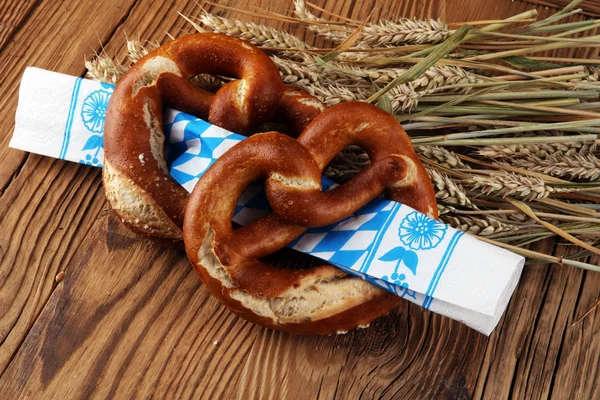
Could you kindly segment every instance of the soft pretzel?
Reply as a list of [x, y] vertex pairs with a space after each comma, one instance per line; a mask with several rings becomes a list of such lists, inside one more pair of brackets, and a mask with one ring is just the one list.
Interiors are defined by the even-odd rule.
[[[325, 225], [348, 216], [386, 189], [388, 198], [402, 202], [435, 218], [437, 211], [433, 188], [405, 133], [394, 117], [367, 103], [348, 102], [331, 107], [313, 120], [296, 141], [286, 136], [273, 132], [256, 135], [238, 144], [228, 151], [207, 170], [193, 191], [185, 214], [184, 239], [188, 256], [208, 288], [221, 302], [241, 317], [264, 326], [294, 333], [327, 334], [347, 331], [369, 323], [398, 305], [401, 299], [356, 277], [350, 276], [331, 266], [320, 266], [303, 270], [282, 269], [266, 264], [258, 259], [282, 248], [301, 234], [310, 226]], [[320, 173], [339, 151], [351, 144], [359, 145], [369, 154], [372, 164], [348, 182], [327, 193], [320, 192]], [[231, 222], [237, 201], [248, 184], [259, 178], [266, 178], [267, 197], [276, 211], [233, 232]]]
[[[162, 128], [163, 102], [176, 109], [191, 113], [233, 132], [244, 133], [253, 127], [274, 118], [288, 121], [300, 132], [310, 120], [325, 108], [321, 102], [308, 94], [284, 86], [276, 67], [267, 55], [254, 46], [242, 40], [220, 34], [194, 34], [172, 41], [150, 53], [134, 65], [118, 84], [111, 98], [107, 112], [104, 136], [105, 154], [103, 177], [105, 191], [111, 207], [125, 224], [137, 233], [166, 244], [181, 241], [184, 212], [188, 193], [169, 176], [164, 154], [164, 136]], [[189, 80], [200, 73], [211, 73], [239, 78], [223, 86], [215, 95], [197, 87]]]

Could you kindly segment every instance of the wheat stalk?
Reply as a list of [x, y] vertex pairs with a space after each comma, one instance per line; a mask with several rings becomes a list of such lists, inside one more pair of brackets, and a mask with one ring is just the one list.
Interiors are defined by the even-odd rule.
[[440, 20], [428, 19], [423, 20], [402, 18], [396, 21], [382, 21], [376, 24], [370, 24], [364, 27], [361, 33], [360, 39], [362, 43], [379, 46], [384, 45], [421, 44], [428, 43], [439, 43], [447, 39], [453, 33], [444, 22]]
[[[301, 62], [289, 60], [284, 61], [295, 64], [321, 73], [322, 79], [328, 80], [328, 83], [336, 83], [342, 85], [359, 85], [371, 87], [372, 83], [381, 86], [388, 84], [408, 71], [404, 68], [364, 68], [358, 67], [342, 62], [329, 62], [326, 66], [322, 67], [317, 66], [319, 58], [307, 53]], [[441, 87], [450, 87], [454, 85], [474, 84], [482, 80], [463, 68], [452, 66], [433, 66], [427, 70], [410, 84], [416, 89], [431, 90]], [[448, 88], [451, 91], [456, 91], [457, 89]]]
[[308, 22], [308, 29], [329, 40], [341, 42], [348, 37], [348, 33], [343, 29], [337, 29], [341, 27], [335, 25], [329, 24], [327, 20], [317, 17], [309, 11], [306, 8], [304, 0], [294, 0], [294, 13], [301, 21]]

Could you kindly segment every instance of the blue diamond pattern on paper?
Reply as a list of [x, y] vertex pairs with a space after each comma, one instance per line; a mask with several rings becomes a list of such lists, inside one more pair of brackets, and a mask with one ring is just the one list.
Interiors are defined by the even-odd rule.
[[331, 231], [326, 234], [324, 238], [313, 250], [313, 252], [326, 252], [339, 250], [354, 234], [354, 231]]
[[167, 162], [171, 165], [170, 170], [171, 176], [187, 190], [191, 192], [200, 177], [216, 160], [222, 154], [238, 142], [244, 139], [243, 136], [226, 131], [207, 122], [185, 113], [167, 114], [164, 119], [171, 122], [164, 125], [167, 142]]
[[175, 169], [172, 169], [170, 173], [171, 176], [178, 182], [183, 185], [184, 184], [196, 178], [195, 176], [184, 173]]
[[372, 218], [359, 228], [362, 230], [373, 230], [377, 231], [384, 223], [387, 217], [387, 213], [385, 212], [379, 212]]
[[365, 252], [361, 250], [356, 250], [352, 251], [338, 251], [328, 260], [332, 263], [335, 263], [347, 266], [353, 266], [358, 260]]
[[383, 208], [389, 207], [389, 201], [379, 198], [372, 201], [358, 211], [357, 214], [378, 213], [383, 210], [385, 209]]
[[204, 132], [211, 127], [211, 124], [205, 121], [198, 119], [196, 119], [189, 122], [186, 126], [184, 130], [184, 140], [189, 140], [198, 137], [198, 132]]

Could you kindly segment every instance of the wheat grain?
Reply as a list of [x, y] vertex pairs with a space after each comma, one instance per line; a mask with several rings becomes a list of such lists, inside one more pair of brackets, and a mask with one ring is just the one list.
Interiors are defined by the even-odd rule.
[[442, 221], [457, 229], [473, 234], [481, 236], [487, 236], [501, 232], [518, 231], [518, 226], [502, 222], [490, 216], [479, 217], [443, 214], [440, 217]]
[[127, 42], [128, 57], [131, 62], [134, 63], [138, 61], [146, 55], [151, 51], [159, 47], [158, 43], [149, 42], [144, 46], [141, 41], [132, 39], [128, 39]]
[[295, 36], [283, 31], [272, 28], [259, 24], [235, 20], [217, 16], [208, 13], [204, 13], [199, 17], [203, 28], [212, 32], [221, 33], [241, 38], [248, 41], [253, 44], [259, 46], [279, 48], [286, 49], [286, 48], [305, 49], [313, 48]]
[[471, 167], [466, 164], [453, 152], [443, 147], [431, 145], [415, 145], [415, 150], [420, 157], [429, 159], [435, 161], [442, 166], [450, 169], [455, 168], [468, 169]]
[[323, 75], [315, 67], [308, 66], [302, 63], [280, 58], [276, 56], [271, 56], [271, 58], [277, 66], [284, 82], [290, 84], [302, 87], [322, 81]]
[[[597, 181], [600, 177], [600, 160], [592, 154], [582, 155], [577, 154], [569, 155], [558, 152], [553, 154], [549, 154], [546, 158], [541, 158], [534, 156], [530, 156], [526, 158], [512, 160], [512, 165], [518, 167], [526, 169], [533, 172], [537, 172], [552, 176], [563, 177], [567, 177], [573, 179], [583, 179], [593, 181]], [[503, 161], [502, 165], [509, 165]]]
[[577, 142], [565, 143], [543, 144], [522, 144], [486, 146], [476, 150], [480, 156], [492, 159], [511, 159], [523, 158], [532, 156], [544, 159], [550, 155], [559, 152], [569, 156], [577, 154], [580, 155], [585, 155], [593, 153], [597, 147], [596, 141], [575, 141]]
[[350, 179], [365, 167], [370, 164], [369, 156], [361, 149], [355, 146], [351, 146], [341, 152], [334, 158], [325, 172], [326, 176], [340, 183], [344, 182]]
[[392, 108], [392, 112], [409, 112], [418, 105], [418, 101], [420, 94], [415, 91], [411, 83], [407, 83], [393, 87], [386, 95], [390, 97]]
[[592, 82], [596, 82], [600, 81], [600, 68], [596, 67], [587, 67], [586, 70], [590, 75], [587, 78], [588, 81]]
[[[297, 83], [294, 85], [321, 99], [328, 107], [344, 101], [364, 101], [374, 92], [370, 87], [364, 86], [346, 86], [335, 83], [325, 79], [326, 84], [316, 83]], [[411, 111], [418, 103], [419, 93], [414, 91], [411, 84], [404, 84], [392, 88], [387, 94], [390, 98], [393, 111]]]
[[91, 60], [84, 63], [87, 70], [86, 76], [91, 79], [110, 84], [115, 84], [118, 82], [128, 69], [128, 67], [113, 59], [105, 55], [99, 55]]
[[516, 197], [529, 201], [546, 198], [552, 193], [557, 192], [565, 192], [570, 190], [562, 188], [554, 188], [547, 185], [541, 178], [529, 176], [519, 175], [514, 173], [502, 171], [494, 171], [487, 175], [474, 175], [469, 178], [461, 180], [462, 185], [470, 187], [473, 190], [485, 195], [494, 195], [504, 198], [509, 196]]
[[430, 167], [425, 167], [428, 173], [436, 190], [436, 198], [440, 200], [441, 202], [455, 206], [461, 206], [473, 209], [477, 209], [472, 203], [461, 184], [456, 182], [446, 175], [441, 173], [435, 169]]
[[190, 81], [197, 86], [212, 92], [216, 92], [219, 89], [226, 83], [230, 80], [226, 78], [222, 78], [208, 74], [201, 74], [194, 76]]
[[297, 84], [296, 86], [304, 90], [323, 101], [328, 107], [345, 101], [350, 101], [363, 100], [367, 97], [358, 93], [353, 92], [347, 87], [336, 84], [331, 84], [321, 85], [319, 82], [314, 84], [306, 85]]
[[[373, 23], [363, 26], [357, 40], [358, 43], [364, 46], [378, 46], [393, 45], [439, 43], [447, 39], [454, 32], [448, 28], [447, 24], [439, 19], [425, 19], [421, 20], [402, 18], [396, 21], [382, 21], [378, 23]], [[321, 36], [332, 41], [341, 42], [347, 39], [353, 32], [352, 28], [344, 29], [338, 25], [328, 24], [327, 20], [317, 17], [307, 10], [303, 0], [294, 0], [295, 15], [301, 20], [310, 24], [308, 28]]]

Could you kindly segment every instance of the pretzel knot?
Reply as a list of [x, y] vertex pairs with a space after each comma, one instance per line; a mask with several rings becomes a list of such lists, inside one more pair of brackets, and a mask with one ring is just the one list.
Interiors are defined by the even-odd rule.
[[[232, 132], [243, 133], [267, 121], [282, 119], [301, 131], [311, 119], [325, 109], [323, 104], [315, 98], [305, 93], [285, 87], [273, 62], [258, 48], [242, 40], [220, 34], [194, 34], [172, 41], [150, 53], [134, 65], [118, 84], [111, 98], [107, 112], [104, 136], [105, 146], [105, 158], [103, 176], [105, 191], [111, 207], [125, 224], [135, 232], [166, 244], [180, 242], [182, 238], [183, 217], [188, 195], [184, 188], [170, 177], [164, 155], [163, 103], [168, 103], [173, 108], [196, 115]], [[238, 78], [226, 84], [216, 94], [200, 89], [189, 80], [202, 72]]]
[[[258, 134], [236, 145], [215, 162], [198, 182], [190, 198], [184, 220], [184, 240], [188, 256], [209, 289], [218, 299], [240, 316], [271, 328], [297, 333], [328, 334], [347, 330], [366, 325], [399, 304], [400, 299], [358, 278], [350, 276], [328, 265], [304, 270], [281, 269], [267, 264], [258, 259], [282, 248], [311, 227], [328, 225], [347, 217], [385, 191], [388, 198], [399, 201], [433, 217], [437, 217], [436, 201], [431, 183], [402, 128], [392, 115], [366, 103], [348, 102], [333, 106], [316, 117], [296, 140], [275, 132]], [[358, 145], [369, 154], [371, 164], [346, 183], [328, 192], [321, 192], [321, 173], [334, 156], [349, 145]], [[237, 202], [245, 189], [251, 182], [264, 177], [267, 197], [274, 212], [237, 230], [233, 230], [231, 222]]]

